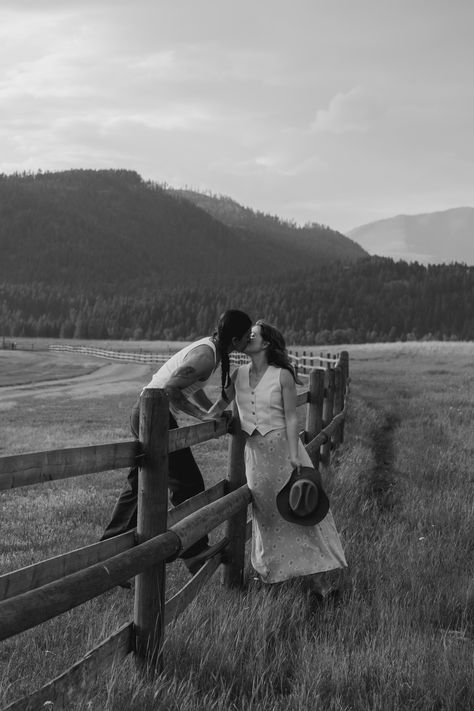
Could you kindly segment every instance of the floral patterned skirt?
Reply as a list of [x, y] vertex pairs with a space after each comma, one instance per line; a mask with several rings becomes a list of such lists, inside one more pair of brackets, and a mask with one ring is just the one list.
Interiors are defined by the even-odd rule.
[[[272, 431], [265, 436], [255, 433], [246, 439], [245, 456], [247, 482], [252, 494], [253, 520], [252, 550], [251, 557], [252, 564], [264, 583], [276, 583], [294, 577], [319, 573], [347, 566], [342, 545], [330, 510], [321, 523], [314, 526], [303, 526], [286, 521], [279, 513], [276, 504], [276, 496], [291, 476], [291, 469], [285, 428]], [[299, 456], [304, 466], [312, 466], [309, 456], [300, 441], [299, 446]]]

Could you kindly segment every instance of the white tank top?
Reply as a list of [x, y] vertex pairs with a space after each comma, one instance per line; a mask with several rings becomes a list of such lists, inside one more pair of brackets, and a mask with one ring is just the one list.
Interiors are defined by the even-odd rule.
[[[161, 366], [144, 389], [155, 388], [163, 388], [168, 382], [170, 378], [177, 369], [182, 366], [187, 355], [196, 348], [203, 345], [208, 346], [213, 350], [214, 363], [213, 370], [209, 378], [204, 381], [199, 380], [187, 387], [182, 389], [183, 394], [188, 398], [195, 392], [205, 387], [215, 370], [216, 366], [217, 357], [215, 344], [210, 337], [206, 337], [194, 342], [180, 350]], [[170, 407], [174, 415], [179, 413], [174, 408]]]
[[250, 363], [239, 367], [235, 381], [236, 401], [242, 428], [250, 436], [255, 430], [262, 435], [266, 435], [269, 431], [286, 427], [280, 379], [281, 368], [269, 365], [263, 376], [255, 388], [250, 388], [249, 377]]

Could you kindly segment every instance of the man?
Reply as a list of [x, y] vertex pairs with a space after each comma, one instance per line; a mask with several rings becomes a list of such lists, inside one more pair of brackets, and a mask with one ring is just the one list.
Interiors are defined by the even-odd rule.
[[[169, 423], [170, 430], [177, 427], [177, 418], [181, 412], [203, 421], [218, 419], [217, 415], [210, 415], [208, 411], [212, 405], [203, 388], [221, 363], [221, 392], [229, 385], [229, 354], [233, 351], [243, 352], [249, 340], [252, 322], [248, 315], [238, 310], [227, 310], [220, 316], [214, 335], [199, 340], [182, 349], [161, 366], [145, 389], [150, 388], [163, 388], [166, 392], [170, 402]], [[171, 503], [175, 506], [203, 491], [205, 487], [202, 476], [189, 447], [169, 454], [169, 486]], [[113, 512], [111, 520], [106, 528], [101, 541], [137, 527], [138, 466], [133, 466], [129, 473], [126, 487], [120, 495]], [[195, 573], [212, 553], [207, 535], [190, 547], [181, 556], [191, 574]], [[132, 409], [131, 426], [134, 437], [138, 440], [139, 416], [139, 399]]]

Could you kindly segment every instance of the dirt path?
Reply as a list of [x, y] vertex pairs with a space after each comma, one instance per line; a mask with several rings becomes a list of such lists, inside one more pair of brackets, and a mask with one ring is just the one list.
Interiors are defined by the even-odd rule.
[[55, 380], [48, 380], [20, 385], [5, 386], [0, 388], [0, 396], [3, 407], [8, 406], [22, 398], [44, 398], [62, 396], [66, 398], [78, 399], [113, 394], [123, 394], [131, 392], [139, 392], [141, 387], [147, 383], [153, 370], [149, 365], [132, 363], [117, 363], [106, 361], [91, 373], [83, 375]]
[[374, 498], [380, 511], [392, 509], [396, 502], [396, 495], [397, 473], [394, 466], [395, 453], [394, 448], [394, 436], [401, 420], [397, 413], [377, 408], [380, 413], [380, 420], [370, 433], [372, 441], [372, 449], [374, 457], [374, 466], [366, 473], [365, 494], [369, 500]]

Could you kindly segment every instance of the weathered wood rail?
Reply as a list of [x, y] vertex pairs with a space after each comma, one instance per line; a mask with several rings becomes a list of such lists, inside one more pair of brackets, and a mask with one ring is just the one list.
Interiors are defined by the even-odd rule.
[[[163, 390], [145, 390], [141, 402], [139, 444], [131, 441], [0, 457], [0, 491], [82, 475], [128, 467], [140, 462], [137, 530], [109, 539], [0, 575], [0, 641], [17, 635], [92, 599], [135, 576], [134, 619], [123, 626], [62, 674], [34, 693], [9, 703], [3, 711], [23, 711], [36, 709], [50, 699], [64, 709], [79, 683], [85, 679], [90, 681], [132, 652], [139, 666], [163, 666], [162, 651], [165, 627], [181, 614], [219, 567], [223, 568], [222, 581], [226, 586], [240, 586], [243, 581], [245, 562], [245, 543], [251, 537], [252, 525], [246, 516], [251, 494], [245, 482], [243, 451], [245, 443], [243, 434], [234, 422], [229, 443], [227, 478], [175, 508], [168, 510], [168, 453], [229, 433], [226, 418], [168, 431], [168, 401]], [[345, 351], [338, 358], [321, 356], [318, 366], [310, 368], [308, 388], [297, 395], [297, 406], [307, 405], [305, 429], [300, 435], [315, 466], [329, 463], [331, 449], [342, 441], [349, 380], [349, 356]], [[166, 564], [199, 539], [225, 522], [227, 528], [213, 555], [185, 586], [165, 603]]]

